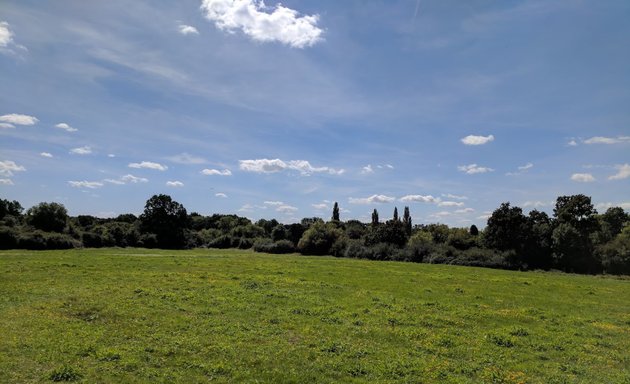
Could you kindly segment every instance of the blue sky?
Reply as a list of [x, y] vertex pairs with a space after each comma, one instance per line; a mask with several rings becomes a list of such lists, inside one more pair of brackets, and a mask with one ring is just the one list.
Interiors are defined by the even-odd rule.
[[455, 226], [484, 225], [488, 214], [506, 200], [527, 210], [535, 208], [551, 212], [556, 196], [581, 193], [591, 196], [600, 212], [615, 204], [630, 210], [630, 5], [628, 1], [535, 0], [531, 1], [444, 0], [310, 1], [257, 2], [252, 0], [121, 1], [89, 2], [65, 0], [50, 2], [19, 0], [0, 3], [0, 195], [29, 207], [42, 201], [62, 202], [72, 215], [113, 216], [122, 213], [141, 213], [146, 200], [155, 193], [167, 193], [189, 210], [205, 214], [226, 213], [291, 222], [314, 216], [329, 218], [334, 200], [342, 207], [342, 219], [368, 220], [375, 207], [383, 218], [390, 217], [394, 207], [409, 206], [415, 223], [440, 222]]

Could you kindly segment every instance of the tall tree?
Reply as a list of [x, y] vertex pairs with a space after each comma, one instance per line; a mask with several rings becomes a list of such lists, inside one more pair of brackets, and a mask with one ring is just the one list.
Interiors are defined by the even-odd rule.
[[411, 235], [412, 227], [412, 220], [410, 215], [410, 211], [408, 206], [405, 206], [404, 211], [403, 218], [403, 222], [405, 230], [405, 231], [409, 237]]
[[398, 210], [397, 212], [397, 207], [394, 208], [393, 217], [393, 221], [397, 222], [398, 220], [399, 222]]
[[28, 210], [27, 213], [26, 219], [28, 223], [38, 229], [45, 231], [62, 232], [66, 226], [68, 219], [67, 209], [62, 204], [56, 203], [48, 203], [42, 202]]
[[336, 201], [334, 204], [332, 218], [333, 221], [339, 221], [340, 219], [338, 203]]
[[371, 221], [372, 226], [377, 226], [379, 223], [379, 215], [377, 210], [375, 209], [374, 208], [372, 215], [372, 223]]
[[140, 218], [141, 226], [144, 232], [152, 233], [157, 236], [158, 246], [162, 248], [180, 248], [184, 246], [185, 242], [184, 229], [187, 229], [188, 217], [186, 210], [183, 205], [175, 201], [168, 195], [161, 194], [152, 196], [146, 203], [144, 211]]

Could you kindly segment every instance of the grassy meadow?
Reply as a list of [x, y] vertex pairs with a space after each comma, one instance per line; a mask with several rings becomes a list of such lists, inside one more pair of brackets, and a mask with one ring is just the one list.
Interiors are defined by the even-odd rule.
[[60, 381], [134, 383], [261, 382], [286, 383], [392, 382], [425, 383], [630, 383], [630, 280], [554, 273], [518, 272], [465, 267], [283, 255], [271, 255], [233, 250], [205, 250], [175, 251], [132, 249], [86, 249], [66, 251], [0, 251], [0, 383], [19, 383]]

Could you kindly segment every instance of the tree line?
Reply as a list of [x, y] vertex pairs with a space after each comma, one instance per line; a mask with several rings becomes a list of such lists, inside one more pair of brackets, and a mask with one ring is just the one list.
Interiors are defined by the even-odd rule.
[[462, 265], [525, 270], [539, 269], [591, 274], [630, 274], [630, 215], [620, 207], [611, 207], [600, 215], [587, 195], [558, 196], [551, 218], [547, 213], [534, 210], [525, 215], [520, 207], [503, 202], [490, 216], [484, 229], [480, 230], [474, 225], [468, 228], [452, 228], [443, 224], [413, 225], [409, 207], [405, 207], [401, 218], [396, 207], [390, 220], [381, 220], [375, 208], [370, 223], [340, 219], [339, 206], [335, 202], [330, 220], [326, 221], [317, 217], [302, 219], [300, 223], [282, 224], [274, 219], [253, 221], [236, 215], [215, 214], [207, 216], [194, 212], [188, 213], [184, 206], [167, 195], [160, 194], [147, 199], [142, 215], [123, 214], [113, 218], [102, 218], [86, 215], [70, 217], [62, 204], [42, 202], [25, 211], [19, 202], [0, 199], [0, 249], [65, 249], [83, 247], [135, 247], [177, 249], [202, 247], [252, 249], [259, 252], [276, 253], [300, 253], [306, 255], [329, 255], [343, 257]]

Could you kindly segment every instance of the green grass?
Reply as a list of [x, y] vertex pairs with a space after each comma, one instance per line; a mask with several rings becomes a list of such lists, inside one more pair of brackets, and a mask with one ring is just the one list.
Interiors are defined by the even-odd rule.
[[284, 255], [280, 256], [237, 251], [169, 251], [128, 249], [58, 251], [0, 251], [0, 383], [64, 381], [154, 383], [236, 382], [311, 383], [365, 382], [456, 383], [630, 383], [630, 280], [550, 273], [515, 272], [475, 268]]

